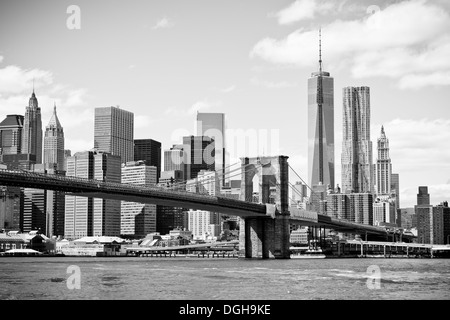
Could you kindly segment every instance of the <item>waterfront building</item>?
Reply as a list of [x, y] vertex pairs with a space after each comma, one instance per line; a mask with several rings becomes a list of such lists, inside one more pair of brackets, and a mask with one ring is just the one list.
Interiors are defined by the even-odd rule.
[[406, 230], [412, 229], [412, 228], [416, 226], [413, 222], [413, 221], [415, 217], [415, 208], [401, 208], [399, 209], [400, 213], [401, 223], [401, 227]]
[[215, 166], [214, 170], [218, 172], [222, 187], [226, 184], [225, 174], [227, 160], [226, 160], [225, 121], [225, 113], [207, 113], [197, 112], [197, 136], [201, 136], [210, 137], [214, 140], [215, 144]]
[[145, 161], [147, 166], [155, 166], [157, 170], [157, 181], [158, 183], [161, 175], [161, 142], [150, 139], [134, 139], [134, 161]]
[[121, 156], [121, 162], [124, 163], [134, 160], [134, 113], [121, 109], [118, 107], [102, 107], [100, 108], [95, 108], [94, 139], [94, 149], [117, 156]]
[[326, 214], [332, 217], [349, 221], [361, 224], [372, 225], [373, 223], [373, 195], [369, 193], [365, 193], [361, 194], [328, 194], [326, 200], [327, 198]]
[[162, 234], [169, 234], [170, 230], [178, 228], [183, 229], [188, 227], [188, 217], [187, 210], [181, 207], [176, 207], [162, 206], [158, 205], [157, 208], [156, 231]]
[[377, 198], [373, 204], [373, 225], [378, 226], [383, 223], [394, 224], [398, 223], [395, 221], [397, 220], [395, 206], [395, 200], [388, 198]]
[[[123, 201], [121, 203], [121, 235], [132, 235], [138, 237], [144, 237], [149, 233], [156, 231], [156, 206], [157, 205]], [[122, 164], [121, 175], [122, 183], [143, 186], [155, 186], [157, 179], [157, 168], [154, 166], [148, 166], [145, 161], [136, 161], [134, 162], [127, 162], [126, 164]]]
[[188, 230], [191, 231], [194, 238], [201, 238], [205, 239], [207, 237], [219, 237], [221, 232], [221, 218], [219, 213], [214, 213], [209, 211], [199, 210], [189, 210], [188, 215]]
[[434, 207], [431, 205], [421, 205], [416, 207], [418, 237], [417, 239], [418, 243], [429, 244], [445, 244], [444, 235], [444, 216], [442, 207]]
[[308, 231], [307, 227], [302, 227], [295, 230], [292, 230], [290, 234], [290, 243], [293, 244], [301, 244], [306, 245], [309, 243], [308, 240]]
[[[120, 236], [120, 200], [92, 198], [66, 195], [65, 208], [65, 230], [64, 234], [67, 239], [75, 239], [87, 236]], [[67, 158], [67, 170], [66, 175], [76, 177], [117, 183], [121, 183], [121, 158], [112, 154], [98, 151], [88, 151], [84, 152], [77, 152], [74, 156]]]
[[370, 87], [347, 87], [343, 89], [344, 104], [343, 107], [343, 133], [342, 156], [341, 162], [342, 166], [342, 187], [343, 193], [374, 193], [373, 171], [372, 158], [372, 143], [370, 139]]

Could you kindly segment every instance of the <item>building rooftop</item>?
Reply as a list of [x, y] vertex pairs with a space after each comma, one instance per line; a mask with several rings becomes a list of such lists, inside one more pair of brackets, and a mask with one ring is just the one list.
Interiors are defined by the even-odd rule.
[[22, 127], [23, 125], [24, 120], [24, 116], [20, 115], [7, 115], [7, 117], [0, 123], [0, 127], [18, 127], [18, 126]]

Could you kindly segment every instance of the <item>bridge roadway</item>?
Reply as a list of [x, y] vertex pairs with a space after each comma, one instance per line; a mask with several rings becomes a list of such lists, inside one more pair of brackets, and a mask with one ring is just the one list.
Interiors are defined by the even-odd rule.
[[[35, 173], [26, 171], [0, 170], [0, 186], [15, 186], [60, 191], [68, 195], [146, 203], [174, 207], [181, 207], [196, 210], [204, 210], [242, 217], [266, 218], [273, 217], [275, 213], [274, 205], [268, 205], [253, 203], [221, 197], [179, 191], [167, 190], [163, 188], [107, 182], [83, 178]], [[386, 230], [380, 227], [358, 224], [303, 210], [290, 207], [290, 223], [326, 228], [342, 232], [369, 234], [386, 235]]]

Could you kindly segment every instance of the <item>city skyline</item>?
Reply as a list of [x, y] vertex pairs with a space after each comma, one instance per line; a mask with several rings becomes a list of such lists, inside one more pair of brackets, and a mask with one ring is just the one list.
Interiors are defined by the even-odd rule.
[[[449, 62], [445, 61], [449, 51], [449, 5], [444, 1], [383, 1], [378, 4], [380, 11], [372, 15], [366, 10], [373, 4], [367, 1], [319, 1], [308, 7], [309, 1], [251, 2], [238, 5], [197, 1], [193, 5], [137, 2], [124, 16], [121, 2], [77, 2], [81, 10], [81, 30], [69, 30], [66, 26], [68, 3], [53, 4], [43, 1], [38, 4], [30, 2], [0, 4], [0, 37], [5, 46], [0, 47], [0, 113], [4, 119], [9, 114], [23, 114], [32, 89], [33, 78], [44, 125], [49, 122], [55, 101], [58, 106], [58, 115], [65, 131], [66, 147], [74, 153], [91, 149], [94, 143], [94, 108], [118, 105], [135, 114], [135, 138], [161, 140], [163, 149], [168, 149], [182, 140], [173, 138], [174, 131], [182, 129], [194, 134], [195, 111], [225, 113], [228, 127], [234, 129], [280, 129], [279, 154], [287, 155], [291, 164], [307, 179], [307, 81], [311, 72], [317, 70], [317, 30], [322, 26], [325, 69], [333, 74], [335, 81], [335, 121], [336, 183], [340, 183], [340, 152], [342, 144], [342, 88], [352, 85], [370, 87], [372, 104], [371, 137], [377, 137], [382, 124], [389, 133], [390, 151], [394, 171], [400, 174], [402, 207], [412, 207], [415, 203], [417, 186], [428, 185], [433, 205], [445, 200], [450, 192], [450, 152], [443, 147], [450, 136], [449, 110], [445, 106], [450, 81]], [[42, 22], [31, 31], [28, 26], [18, 26], [16, 21], [27, 20], [30, 15]], [[39, 49], [31, 60], [24, 47], [32, 46]], [[116, 34], [118, 38], [106, 36], [99, 47], [98, 35]], [[54, 56], [63, 50], [65, 59]], [[234, 28], [227, 28], [232, 16]], [[232, 15], [237, 7], [242, 15]]]

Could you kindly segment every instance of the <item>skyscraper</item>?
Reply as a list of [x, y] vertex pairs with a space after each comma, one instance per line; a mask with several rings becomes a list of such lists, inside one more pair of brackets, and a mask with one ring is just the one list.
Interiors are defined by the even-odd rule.
[[417, 195], [417, 206], [419, 206], [426, 205], [424, 206], [430, 205], [430, 196], [428, 192], [428, 187], [426, 186], [420, 186], [418, 190], [419, 192]]
[[44, 164], [48, 167], [54, 168], [59, 171], [64, 171], [64, 134], [63, 129], [57, 116], [56, 110], [56, 106], [55, 104], [53, 114], [47, 126], [45, 131], [44, 142]]
[[29, 100], [29, 104], [26, 108], [26, 111], [24, 119], [24, 124], [22, 134], [22, 139], [21, 154], [30, 154], [36, 156], [36, 163], [38, 164], [42, 163], [42, 138], [43, 134], [42, 131], [41, 110], [38, 105], [38, 101], [35, 95], [34, 89], [31, 97]]
[[396, 212], [399, 210], [400, 206], [400, 187], [399, 174], [397, 174], [393, 173], [391, 176], [391, 198], [392, 196], [395, 200], [395, 208]]
[[[80, 238], [86, 236], [120, 236], [120, 200], [92, 198], [66, 195], [65, 208], [65, 237], [71, 239]], [[121, 183], [121, 161], [119, 156], [115, 156], [108, 153], [94, 151], [78, 152], [74, 156], [67, 158], [67, 170], [66, 175], [77, 177], [117, 183]]]
[[334, 189], [335, 178], [334, 135], [334, 80], [329, 73], [322, 70], [322, 59], [321, 40], [320, 38], [319, 63], [319, 72], [312, 73], [311, 77], [308, 81], [308, 161], [310, 185], [312, 187], [322, 184], [326, 187], [329, 185]]
[[[132, 202], [122, 201], [121, 206], [121, 235], [133, 235], [143, 237], [152, 232], [156, 232], [156, 205], [152, 204], [147, 204]], [[122, 179], [122, 183], [145, 186], [152, 186], [156, 185], [157, 173], [157, 168], [154, 166], [148, 166], [145, 161], [138, 161], [134, 162], [129, 162], [122, 165], [121, 175]]]
[[[65, 175], [65, 164], [64, 133], [56, 112], [56, 106], [55, 104], [52, 116], [46, 128], [44, 138], [44, 167], [43, 169], [45, 173], [54, 174]], [[46, 190], [46, 211], [47, 223], [46, 227], [48, 236], [64, 236], [65, 198], [65, 194], [58, 191]]]
[[226, 160], [225, 127], [225, 113], [197, 113], [197, 136], [204, 136], [211, 137], [215, 142], [215, 171], [218, 172], [221, 182], [222, 186], [225, 185], [226, 180], [225, 177]]
[[135, 139], [134, 142], [134, 161], [145, 161], [147, 166], [155, 166], [157, 170], [157, 181], [159, 181], [161, 174], [161, 142], [156, 141], [151, 139]]
[[134, 113], [115, 107], [95, 108], [94, 140], [94, 148], [99, 151], [110, 153], [121, 157], [121, 162], [124, 163], [134, 160]]
[[21, 154], [22, 135], [24, 122], [24, 116], [18, 115], [8, 115], [0, 124], [0, 154]]
[[370, 139], [370, 87], [347, 87], [343, 89], [344, 104], [343, 107], [343, 126], [342, 163], [342, 187], [343, 193], [374, 193], [372, 154], [372, 143]]
[[[22, 131], [23, 129], [24, 117], [20, 115], [8, 115], [0, 124], [0, 163], [4, 163], [4, 167], [9, 169], [19, 167], [20, 158], [24, 155], [21, 155]], [[18, 230], [20, 227], [21, 203], [21, 187], [0, 186], [0, 229], [11, 230]]]
[[392, 179], [391, 181], [392, 173], [392, 167], [391, 160], [389, 156], [389, 141], [386, 137], [385, 131], [382, 125], [381, 132], [381, 137], [378, 139], [377, 146], [378, 153], [376, 165], [376, 187], [377, 195], [391, 195], [391, 189]]
[[198, 173], [202, 170], [208, 170], [210, 171], [215, 169], [215, 142], [212, 138], [203, 136], [189, 136], [187, 137], [183, 137], [184, 153], [185, 174], [186, 180], [193, 179], [197, 177]]

